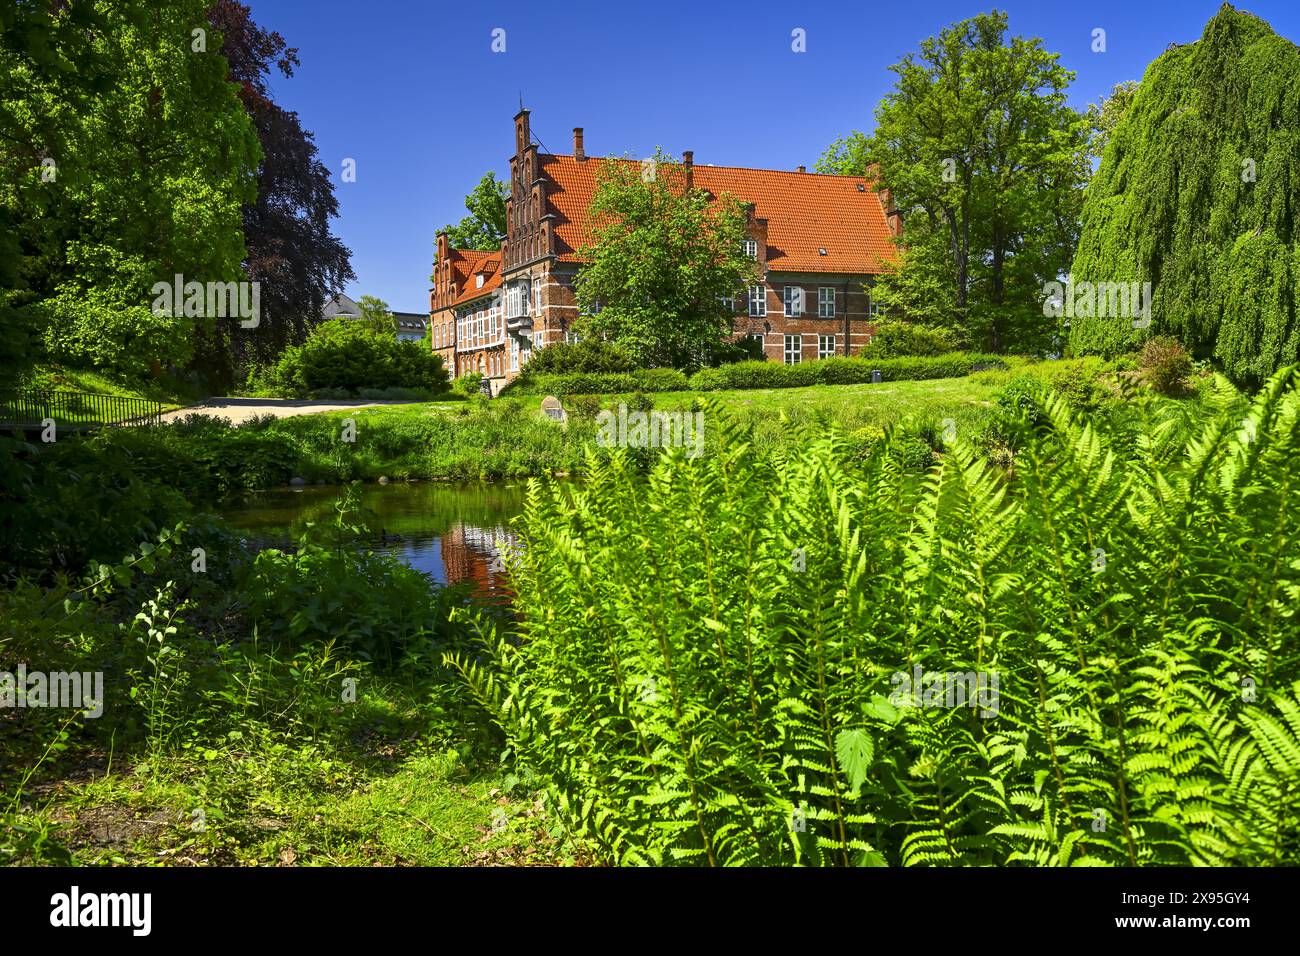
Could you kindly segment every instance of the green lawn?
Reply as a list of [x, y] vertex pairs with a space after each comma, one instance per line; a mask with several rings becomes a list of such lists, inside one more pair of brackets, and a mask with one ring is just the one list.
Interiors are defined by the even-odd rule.
[[161, 402], [164, 411], [174, 409], [208, 397], [191, 384], [167, 378], [147, 383], [125, 383], [93, 371], [46, 367], [33, 370], [25, 385], [35, 388], [94, 393], [121, 397], [147, 399]]

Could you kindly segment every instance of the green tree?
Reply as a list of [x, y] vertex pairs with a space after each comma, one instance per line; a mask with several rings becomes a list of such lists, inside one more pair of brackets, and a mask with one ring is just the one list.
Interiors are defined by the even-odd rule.
[[[261, 155], [256, 134], [219, 52], [221, 36], [208, 25], [204, 0], [98, 0], [87, 13], [82, 5], [62, 6], [51, 15], [44, 33], [67, 45], [63, 56], [86, 54], [101, 82], [90, 96], [75, 71], [14, 51], [9, 45], [22, 39], [4, 31], [4, 68], [17, 72], [0, 83], [0, 113], [9, 125], [0, 141], [0, 168], [7, 172], [0, 204], [5, 206], [17, 233], [23, 265], [20, 280], [28, 297], [72, 302], [94, 290], [96, 308], [149, 306], [154, 283], [171, 282], [176, 274], [198, 282], [243, 280], [242, 206], [256, 197], [256, 168]], [[226, 359], [214, 346], [212, 318], [191, 318], [185, 331], [207, 368], [219, 368]], [[49, 177], [35, 158], [51, 161]], [[53, 316], [74, 314], [62, 308], [48, 311]], [[88, 30], [85, 17], [91, 17], [97, 28]], [[7, 177], [17, 169], [18, 184]]]
[[388, 304], [383, 300], [374, 296], [364, 295], [357, 302], [360, 317], [357, 321], [363, 322], [376, 332], [384, 332], [396, 334], [397, 324]]
[[1134, 348], [1147, 336], [1170, 335], [1182, 341], [1196, 357], [1213, 359], [1238, 385], [1258, 386], [1273, 370], [1300, 359], [1300, 242], [1296, 233], [1300, 206], [1300, 47], [1274, 33], [1263, 20], [1225, 4], [1207, 25], [1200, 41], [1168, 50], [1149, 66], [1128, 110], [1118, 122], [1082, 212], [1082, 230], [1072, 268], [1074, 282], [1151, 282], [1149, 324], [1120, 316], [1079, 315], [1071, 322], [1070, 345], [1075, 351], [1107, 354]]
[[1073, 76], [1037, 38], [1007, 37], [1007, 15], [993, 12], [955, 23], [890, 68], [897, 76], [895, 87], [876, 109], [877, 126], [871, 137], [854, 134], [836, 141], [818, 166], [825, 170], [877, 176], [906, 218], [900, 268], [882, 279], [877, 293], [882, 299], [935, 324], [958, 326], [972, 343], [1000, 351], [1010, 348], [1041, 348], [1052, 331], [1042, 315], [1042, 284], [1063, 272], [1072, 256], [1083, 187], [1088, 175], [1086, 121], [1066, 104], [1066, 90]]
[[452, 249], [497, 250], [507, 233], [506, 200], [508, 193], [507, 184], [497, 180], [494, 172], [489, 171], [465, 199], [465, 206], [469, 213], [459, 224], [445, 226], [438, 232], [446, 232]]
[[1132, 103], [1139, 84], [1135, 81], [1125, 81], [1114, 86], [1111, 92], [1098, 103], [1090, 104], [1086, 113], [1091, 133], [1089, 151], [1093, 157], [1100, 159], [1117, 125]]
[[593, 241], [580, 251], [587, 264], [579, 276], [576, 294], [585, 316], [579, 321], [583, 334], [599, 336], [617, 344], [643, 366], [690, 367], [732, 332], [732, 313], [721, 301], [756, 280], [756, 264], [744, 254], [745, 216], [741, 202], [727, 193], [712, 199], [702, 190], [687, 188], [684, 168], [659, 150], [643, 164], [628, 160], [603, 161], [591, 207]]

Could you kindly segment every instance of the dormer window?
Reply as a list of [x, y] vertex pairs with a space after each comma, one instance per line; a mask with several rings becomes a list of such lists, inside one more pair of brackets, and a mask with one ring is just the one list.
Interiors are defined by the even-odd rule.
[[484, 277], [482, 273], [477, 273], [475, 279], [476, 277], [476, 288], [481, 288], [484, 283]]
[[745, 255], [752, 259], [758, 259], [758, 245], [756, 241], [748, 239], [743, 242], [743, 250]]

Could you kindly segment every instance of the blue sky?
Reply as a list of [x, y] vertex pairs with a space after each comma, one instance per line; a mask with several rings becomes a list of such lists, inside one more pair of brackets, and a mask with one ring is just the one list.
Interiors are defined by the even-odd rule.
[[[695, 162], [787, 169], [813, 164], [833, 138], [855, 128], [870, 130], [874, 106], [893, 84], [888, 66], [947, 24], [995, 7], [970, 0], [891, 2], [658, 2], [437, 3], [426, 0], [247, 0], [258, 24], [281, 32], [303, 61], [294, 78], [272, 80], [278, 103], [299, 113], [335, 178], [341, 213], [334, 230], [350, 248], [357, 279], [346, 292], [379, 295], [396, 310], [425, 312], [434, 231], [464, 216], [463, 197], [489, 168], [504, 177], [512, 144], [512, 118], [523, 95], [535, 135], [550, 152], [570, 153], [573, 126], [583, 126], [589, 155], [695, 150]], [[1218, 0], [1132, 0], [1080, 3], [1027, 0], [996, 5], [1009, 13], [1012, 32], [1041, 38], [1077, 76], [1070, 98], [1081, 109], [1122, 80], [1137, 79], [1170, 42], [1193, 42], [1219, 6]], [[1291, 40], [1300, 40], [1300, 5], [1293, 0], [1250, 0], [1246, 7]], [[344, 158], [356, 160], [356, 182], [340, 182]], [[792, 52], [791, 32], [806, 30], [806, 53]], [[1095, 28], [1106, 30], [1106, 52], [1091, 52]], [[505, 29], [505, 53], [492, 53], [492, 31]]]

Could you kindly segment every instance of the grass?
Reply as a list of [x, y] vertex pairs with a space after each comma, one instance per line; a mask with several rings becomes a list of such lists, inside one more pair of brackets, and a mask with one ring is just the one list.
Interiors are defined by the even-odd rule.
[[125, 382], [91, 370], [71, 369], [56, 367], [37, 367], [27, 378], [22, 387], [30, 387], [94, 393], [119, 397], [147, 399], [160, 402], [165, 412], [204, 399], [208, 394], [191, 383], [170, 377], [151, 382]]

